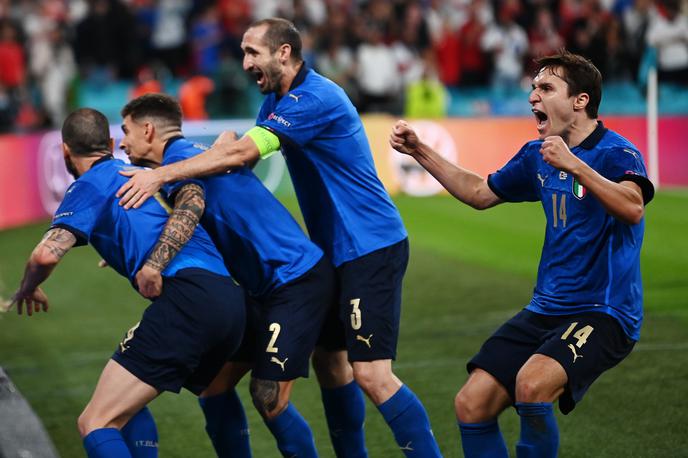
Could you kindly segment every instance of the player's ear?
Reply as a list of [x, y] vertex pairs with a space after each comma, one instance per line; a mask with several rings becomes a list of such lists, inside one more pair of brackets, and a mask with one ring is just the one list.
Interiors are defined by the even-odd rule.
[[155, 126], [152, 122], [146, 121], [144, 124], [144, 132], [145, 138], [148, 143], [152, 143], [153, 139], [155, 135]]
[[290, 60], [291, 56], [291, 49], [292, 51], [291, 45], [287, 44], [282, 44], [279, 51], [279, 59], [281, 64], [285, 64]]
[[589, 95], [586, 93], [581, 93], [576, 96], [576, 97], [574, 101], [574, 109], [577, 110], [584, 110], [587, 105], [589, 101]]
[[67, 159], [70, 155], [71, 151], [69, 147], [66, 143], [63, 142], [61, 145], [62, 150], [63, 154], [63, 158]]

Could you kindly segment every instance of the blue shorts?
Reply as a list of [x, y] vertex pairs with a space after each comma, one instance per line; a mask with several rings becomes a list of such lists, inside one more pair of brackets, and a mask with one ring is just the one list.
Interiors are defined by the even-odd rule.
[[617, 320], [611, 316], [600, 312], [593, 312], [560, 316], [538, 314], [524, 309], [499, 328], [483, 345], [478, 354], [471, 359], [466, 367], [469, 373], [476, 368], [481, 368], [496, 378], [507, 390], [512, 400], [515, 400], [515, 382], [518, 371], [533, 354], [543, 354], [559, 362], [565, 370], [568, 378], [567, 385], [564, 392], [559, 399], [559, 408], [564, 415], [572, 411], [594, 381], [604, 372], [622, 361], [631, 351], [635, 344], [624, 332]]
[[252, 377], [274, 381], [286, 381], [308, 376], [310, 356], [316, 344], [330, 304], [335, 300], [335, 282], [334, 269], [324, 256], [317, 264], [302, 276], [279, 287], [268, 295], [249, 299], [249, 318], [248, 331], [241, 348], [230, 360], [253, 363]]
[[146, 308], [140, 322], [129, 330], [119, 345], [112, 358], [136, 377], [160, 391], [179, 392], [183, 386], [197, 395], [208, 386], [231, 353], [235, 351], [241, 341], [245, 326], [246, 315], [243, 290], [228, 277], [222, 276], [197, 268], [190, 268], [179, 271], [174, 277], [163, 277], [163, 293]]
[[401, 304], [402, 282], [408, 263], [409, 253], [408, 238], [343, 264], [337, 268], [339, 284], [339, 317], [345, 329], [346, 347], [350, 361], [372, 361], [386, 359], [395, 359], [399, 331]]

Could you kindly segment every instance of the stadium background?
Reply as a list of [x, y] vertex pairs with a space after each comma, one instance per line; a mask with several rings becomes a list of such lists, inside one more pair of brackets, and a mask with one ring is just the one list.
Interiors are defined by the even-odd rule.
[[[0, 0], [0, 231], [0, 299], [10, 297], [21, 277], [24, 262], [44, 230], [69, 181], [59, 155], [59, 134], [55, 130], [68, 110], [81, 105], [98, 108], [110, 117], [114, 137], [119, 135], [118, 111], [127, 99], [143, 92], [163, 90], [179, 97], [184, 107], [188, 136], [209, 143], [223, 128], [241, 132], [250, 127], [262, 97], [243, 74], [237, 46], [244, 28], [255, 18], [277, 15], [291, 17], [303, 32], [307, 62], [344, 86], [362, 114], [381, 177], [394, 196], [411, 236], [411, 260], [405, 284], [398, 373], [423, 399], [445, 457], [461, 456], [451, 400], [466, 376], [463, 365], [493, 329], [527, 302], [532, 291], [543, 234], [541, 208], [535, 204], [501, 206], [483, 214], [471, 210], [439, 192], [436, 183], [412, 163], [389, 150], [386, 138], [396, 117], [407, 116], [448, 158], [484, 174], [497, 168], [535, 133], [527, 102], [531, 58], [564, 45], [593, 59], [606, 77], [600, 118], [648, 152], [646, 88], [651, 67], [659, 69], [658, 175], [661, 188], [647, 212], [647, 227], [642, 259], [647, 314], [640, 344], [629, 358], [598, 381], [574, 415], [559, 418], [562, 433], [561, 456], [688, 456], [686, 381], [688, 377], [688, 246], [684, 233], [688, 219], [688, 157], [683, 146], [688, 124], [688, 62], [675, 62], [649, 32], [677, 5], [680, 12], [670, 26], [688, 28], [685, 2], [640, 0], [358, 1], [311, 0], [280, 2], [159, 0], [21, 1]], [[51, 300], [51, 312], [28, 319], [0, 313], [0, 363], [36, 410], [62, 457], [84, 456], [74, 424], [115, 344], [139, 316], [145, 304], [116, 273], [96, 267], [98, 256], [88, 247], [70, 252], [45, 288]], [[163, 396], [151, 405], [161, 432], [161, 457], [212, 457], [200, 411], [191, 395]], [[313, 428], [321, 455], [332, 456], [316, 383], [312, 378], [297, 384], [293, 398]], [[371, 457], [401, 456], [374, 406], [368, 402], [367, 437]], [[299, 212], [280, 158], [274, 157], [257, 171], [296, 216]], [[275, 444], [251, 406], [245, 383], [239, 388], [249, 416], [255, 457], [277, 457]], [[517, 415], [509, 411], [501, 422], [510, 445], [517, 437]], [[508, 46], [493, 46], [491, 36], [510, 35]], [[2, 416], [0, 430], [13, 419]]]

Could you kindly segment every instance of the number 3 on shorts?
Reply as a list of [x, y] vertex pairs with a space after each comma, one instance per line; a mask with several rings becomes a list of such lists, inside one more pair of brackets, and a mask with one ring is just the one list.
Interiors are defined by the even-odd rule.
[[359, 330], [362, 324], [361, 317], [361, 311], [359, 307], [360, 303], [360, 298], [354, 298], [356, 299], [351, 299], [350, 303], [353, 307], [351, 315], [350, 314], [351, 320], [351, 325], [353, 330]]
[[[574, 333], [573, 336], [577, 341], [576, 345], [579, 349], [586, 343], [587, 339], [593, 331], [594, 329], [591, 325], [586, 325]], [[565, 332], [561, 335], [561, 340], [566, 340], [568, 337], [578, 324], [578, 322], [572, 322]]]

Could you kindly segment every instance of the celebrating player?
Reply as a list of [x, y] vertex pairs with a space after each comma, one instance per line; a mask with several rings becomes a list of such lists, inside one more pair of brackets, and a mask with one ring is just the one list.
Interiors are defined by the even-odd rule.
[[557, 455], [559, 436], [552, 403], [558, 400], [561, 413], [568, 414], [581, 399], [594, 380], [626, 357], [638, 339], [643, 315], [639, 258], [644, 230], [644, 207], [653, 197], [654, 189], [647, 176], [642, 157], [635, 146], [597, 120], [601, 93], [601, 74], [593, 64], [582, 57], [565, 52], [537, 60], [539, 67], [529, 99], [540, 139], [528, 143], [501, 169], [484, 179], [475, 173], [451, 164], [422, 142], [405, 121], [398, 121], [391, 135], [390, 144], [400, 152], [412, 156], [457, 199], [477, 209], [487, 209], [503, 202], [541, 201], [547, 220], [546, 232], [534, 295], [528, 305], [494, 333], [467, 366], [469, 378], [456, 396], [455, 407], [461, 433], [463, 450], [467, 457], [508, 457], [508, 452], [497, 423], [498, 414], [513, 404], [521, 418], [521, 433], [516, 449], [518, 457], [553, 457]]
[[[250, 320], [245, 339], [251, 348], [242, 349], [241, 359], [233, 358], [216, 382], [202, 394], [201, 402], [207, 421], [207, 428], [219, 457], [237, 457], [250, 455], [245, 416], [234, 387], [249, 366], [240, 364], [244, 358], [253, 363], [250, 391], [255, 405], [278, 442], [278, 447], [285, 456], [317, 457], [311, 429], [289, 400], [294, 379], [308, 375], [308, 363], [335, 292], [334, 271], [321, 250], [307, 238], [298, 224], [247, 166], [225, 174], [180, 182], [164, 187], [177, 206], [186, 200], [192, 200], [201, 224], [207, 230], [233, 276], [245, 288], [257, 310], [255, 320]], [[182, 114], [179, 104], [171, 97], [161, 94], [147, 94], [131, 101], [122, 110], [124, 136], [121, 145], [133, 163], [156, 167], [177, 162], [202, 153], [206, 147], [186, 140], [182, 135]], [[159, 295], [160, 274], [166, 267], [169, 254], [178, 251], [179, 247], [171, 247], [165, 242], [171, 235], [166, 229], [161, 235], [160, 241], [137, 277], [139, 289], [146, 295]], [[193, 231], [199, 220], [194, 217], [182, 222], [186, 234]]]
[[[391, 362], [395, 357], [399, 329], [402, 281], [408, 261], [407, 233], [396, 209], [376, 174], [368, 141], [358, 114], [342, 89], [306, 66], [301, 55], [301, 39], [294, 25], [283, 19], [265, 19], [252, 24], [243, 36], [244, 70], [254, 77], [261, 92], [267, 94], [254, 127], [238, 141], [223, 133], [212, 148], [190, 159], [136, 175], [118, 191], [123, 206], [136, 207], [165, 184], [188, 178], [220, 173], [267, 156], [281, 149], [286, 161], [310, 237], [336, 266], [339, 290], [339, 316], [345, 327], [345, 347], [353, 367], [353, 376], [383, 415], [404, 453], [410, 456], [439, 456], [440, 452], [431, 431], [426, 411], [414, 393], [393, 374]], [[332, 440], [338, 456], [366, 456], [363, 434], [364, 404], [358, 388], [351, 383], [352, 374], [343, 368], [345, 352], [325, 352], [317, 350], [314, 356], [314, 366], [319, 377], [333, 367], [337, 368], [336, 388], [322, 392]]]
[[[146, 309], [139, 323], [130, 329], [103, 370], [92, 397], [77, 422], [88, 457], [157, 457], [157, 434], [154, 423], [144, 406], [164, 391], [179, 392], [182, 386], [197, 394], [204, 390], [216, 375], [229, 354], [235, 351], [241, 340], [245, 324], [245, 307], [242, 289], [233, 283], [207, 234], [202, 229], [183, 235], [189, 240], [162, 272], [163, 292]], [[24, 305], [28, 314], [48, 309], [48, 299], [39, 287], [50, 275], [62, 258], [72, 247], [91, 243], [108, 265], [136, 285], [136, 274], [143, 265], [165, 225], [177, 227], [187, 216], [188, 207], [174, 212], [169, 221], [165, 202], [158, 198], [148, 202], [136, 211], [126, 211], [120, 207], [113, 193], [127, 180], [118, 173], [128, 165], [113, 158], [108, 122], [104, 115], [92, 109], [80, 109], [67, 116], [62, 129], [64, 158], [67, 168], [77, 179], [68, 189], [48, 231], [29, 259], [21, 285], [13, 298], [21, 315]]]

